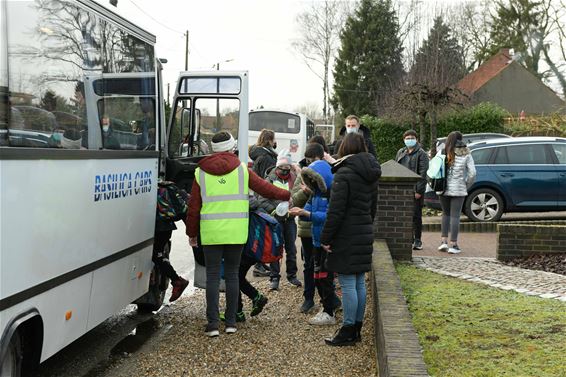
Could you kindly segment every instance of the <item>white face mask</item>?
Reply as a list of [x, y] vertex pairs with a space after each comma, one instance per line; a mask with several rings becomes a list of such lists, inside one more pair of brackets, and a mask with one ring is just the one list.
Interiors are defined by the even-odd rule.
[[102, 128], [103, 132], [108, 132], [109, 130], [109, 125], [103, 125]]
[[349, 127], [351, 128], [346, 128], [346, 131], [348, 134], [353, 133], [357, 133], [359, 128], [357, 127]]

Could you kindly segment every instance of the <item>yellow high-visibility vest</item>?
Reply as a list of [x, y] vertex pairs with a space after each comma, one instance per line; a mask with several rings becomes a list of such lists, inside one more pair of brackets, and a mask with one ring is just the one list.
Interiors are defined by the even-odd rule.
[[274, 180], [273, 183], [276, 187], [283, 189], [287, 191], [289, 191], [289, 186], [288, 182], [284, 182], [286, 183], [276, 180]]
[[202, 245], [243, 244], [247, 243], [249, 216], [249, 171], [243, 162], [238, 168], [224, 175], [218, 176], [210, 174], [199, 168], [195, 172], [195, 178], [200, 187], [200, 192], [202, 200], [202, 206], [200, 214], [200, 232]]

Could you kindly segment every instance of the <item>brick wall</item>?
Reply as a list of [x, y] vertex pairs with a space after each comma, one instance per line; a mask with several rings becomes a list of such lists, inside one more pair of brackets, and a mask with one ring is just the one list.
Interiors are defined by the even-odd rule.
[[383, 240], [375, 240], [372, 266], [371, 283], [370, 287], [373, 300], [375, 341], [379, 377], [400, 376], [428, 376], [427, 369], [422, 356], [422, 348], [412, 322], [411, 315], [407, 307], [406, 301], [401, 288], [400, 280], [396, 272], [387, 243]]
[[531, 225], [509, 224], [497, 224], [498, 233], [497, 242], [497, 260], [509, 260], [518, 257], [526, 257], [536, 254], [563, 253], [566, 251], [566, 225]]
[[392, 258], [399, 260], [412, 260], [412, 244], [413, 240], [412, 223], [412, 218], [414, 207], [414, 187], [421, 177], [393, 160], [390, 160], [382, 164], [382, 175], [379, 182], [378, 194], [377, 211], [376, 217], [374, 223], [374, 233], [376, 239], [385, 239], [388, 245]]
[[411, 260], [412, 256], [412, 244], [413, 240], [412, 223], [412, 219], [414, 208], [413, 200], [414, 196], [414, 183], [410, 182], [396, 181], [390, 182], [380, 182], [378, 192], [377, 213], [374, 225], [375, 238], [386, 239], [393, 258], [400, 260]]

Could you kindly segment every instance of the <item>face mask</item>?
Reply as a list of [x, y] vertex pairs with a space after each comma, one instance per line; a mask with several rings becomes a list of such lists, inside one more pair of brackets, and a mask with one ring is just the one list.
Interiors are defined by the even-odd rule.
[[350, 128], [346, 128], [346, 132], [349, 134], [352, 133], [356, 133], [358, 132], [358, 128], [356, 127], [352, 127]]
[[416, 139], [405, 139], [404, 141], [405, 145], [409, 148], [415, 147], [417, 143]]
[[109, 125], [103, 125], [102, 128], [103, 132], [108, 132], [109, 130]]
[[275, 142], [272, 147], [273, 149], [277, 149], [277, 143]]

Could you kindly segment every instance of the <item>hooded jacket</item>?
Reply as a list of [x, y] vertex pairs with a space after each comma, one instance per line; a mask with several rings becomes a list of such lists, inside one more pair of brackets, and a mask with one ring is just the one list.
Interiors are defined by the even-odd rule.
[[377, 207], [377, 193], [378, 181], [381, 174], [380, 165], [372, 155], [366, 152], [347, 156], [337, 161], [333, 168], [334, 178], [327, 218], [321, 237], [322, 244], [330, 245], [331, 251], [327, 257], [327, 270], [343, 274], [354, 274], [370, 271], [374, 239], [373, 224]]
[[249, 155], [253, 162], [253, 171], [261, 178], [265, 178], [271, 169], [271, 168], [276, 166], [277, 158], [277, 152], [269, 147], [261, 147], [253, 144], [249, 151]]
[[[233, 153], [229, 152], [216, 153], [201, 160], [198, 165], [206, 173], [219, 176], [227, 174], [238, 168], [241, 163], [237, 156]], [[202, 199], [200, 191], [200, 186], [195, 179], [192, 186], [186, 223], [187, 225], [186, 234], [191, 238], [195, 237], [199, 234], [200, 216], [200, 211], [202, 207]], [[272, 198], [282, 200], [290, 200], [290, 192], [276, 187], [262, 179], [250, 169], [248, 169], [249, 175], [249, 188], [261, 195], [268, 198]]]
[[[371, 133], [370, 129], [360, 123], [359, 132], [361, 131], [365, 141], [365, 143], [369, 153], [372, 154], [377, 160], [376, 150], [371, 138]], [[346, 133], [346, 128], [347, 127], [343, 126], [338, 134], [342, 137], [336, 143], [334, 147], [333, 153], [336, 155], [338, 152], [341, 145], [343, 139]]]
[[426, 188], [427, 181], [426, 180], [426, 173], [428, 169], [429, 163], [429, 159], [427, 154], [418, 143], [410, 154], [407, 147], [402, 148], [398, 151], [396, 156], [395, 161], [406, 167], [410, 170], [414, 172], [422, 177], [421, 181], [418, 182], [415, 187], [415, 192], [419, 194], [424, 195]]
[[470, 152], [465, 143], [461, 141], [457, 141], [454, 148], [455, 156], [455, 160], [452, 165], [448, 167], [447, 174], [446, 188], [442, 195], [445, 196], [467, 196], [467, 189], [474, 183], [476, 175], [476, 171], [474, 162]]
[[304, 184], [314, 192], [306, 205], [304, 209], [310, 213], [310, 216], [301, 216], [300, 219], [304, 221], [310, 221], [313, 245], [320, 248], [321, 242], [320, 243], [321, 233], [326, 219], [329, 202], [329, 191], [333, 181], [333, 176], [331, 167], [325, 160], [318, 160], [309, 165], [309, 167], [303, 169], [301, 174]]
[[[288, 184], [289, 189], [290, 193], [295, 184], [296, 176], [292, 169], [291, 170], [287, 179], [280, 178], [276, 173], [276, 169], [272, 169], [269, 173], [265, 180], [274, 185], [276, 181], [284, 184]], [[265, 198], [265, 197], [258, 195], [257, 198], [259, 207], [266, 211], [267, 213], [271, 214], [282, 201], [283, 200]]]
[[[310, 198], [310, 194], [304, 191], [301, 187], [303, 183], [302, 176], [303, 175], [299, 174], [296, 179], [293, 187], [291, 191], [291, 195], [293, 206], [301, 208], [305, 208], [306, 205]], [[298, 236], [302, 238], [312, 238], [311, 222], [305, 219], [298, 218]]]

